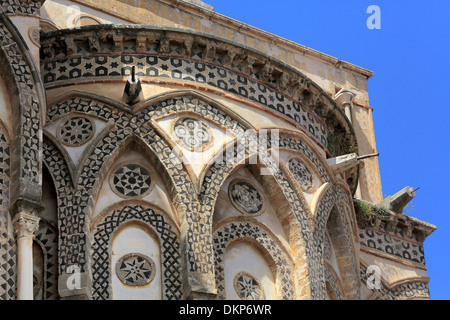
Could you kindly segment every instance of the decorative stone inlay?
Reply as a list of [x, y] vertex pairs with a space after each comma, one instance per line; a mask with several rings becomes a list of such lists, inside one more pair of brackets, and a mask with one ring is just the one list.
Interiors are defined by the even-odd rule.
[[95, 228], [92, 245], [92, 257], [93, 261], [92, 266], [92, 300], [104, 300], [111, 299], [112, 290], [110, 281], [111, 277], [111, 272], [115, 272], [115, 266], [111, 265], [111, 242], [114, 235], [117, 230], [129, 222], [141, 222], [153, 230], [160, 240], [160, 264], [159, 264], [163, 298], [165, 300], [177, 300], [182, 299], [182, 289], [180, 251], [179, 238], [170, 224], [166, 222], [164, 216], [150, 208], [139, 205], [133, 204], [115, 210], [104, 218]]
[[331, 240], [330, 240], [328, 232], [327, 231], [324, 237], [324, 251], [323, 256], [324, 254], [324, 259], [328, 261], [331, 261], [332, 253], [332, 247]]
[[151, 191], [152, 181], [151, 176], [148, 170], [140, 165], [136, 164], [126, 164], [117, 169], [113, 174], [110, 181], [113, 191], [117, 194], [122, 197], [132, 197], [143, 196], [147, 194]]
[[[70, 84], [76, 81], [109, 81], [113, 79], [119, 80], [130, 73], [132, 66], [141, 66], [137, 74], [142, 80], [153, 82], [179, 80], [201, 84], [200, 90], [204, 84], [260, 104], [297, 125], [323, 146], [327, 146], [327, 138], [329, 134], [341, 135], [352, 144], [356, 143], [353, 130], [347, 121], [344, 113], [337, 105], [335, 101], [316, 84], [302, 74], [285, 65], [241, 46], [236, 46], [191, 30], [190, 31], [137, 26], [100, 25], [102, 26], [87, 26], [80, 30], [61, 30], [44, 34], [41, 40], [43, 57], [41, 68], [46, 88]], [[337, 123], [341, 125], [339, 129]]]
[[173, 128], [173, 134], [179, 143], [183, 146], [192, 151], [201, 151], [212, 142], [212, 135], [209, 130], [206, 124], [203, 123], [203, 122], [193, 118], [183, 118], [176, 121]]
[[30, 15], [34, 15], [38, 11], [41, 6], [43, 2], [44, 1], [37, 1], [17, 0], [4, 0], [0, 2], [0, 11], [3, 13], [7, 14]]
[[69, 119], [64, 122], [59, 128], [57, 134], [60, 141], [66, 145], [72, 147], [76, 147], [80, 146], [84, 144], [91, 139], [94, 133], [94, 125], [92, 121], [87, 118], [78, 116]]
[[264, 208], [264, 204], [263, 199], [260, 193], [254, 186], [247, 182], [243, 181], [238, 181], [231, 184], [229, 188], [229, 197], [232, 203], [238, 211], [239, 210], [242, 214], [257, 215], [262, 214]]
[[377, 231], [371, 228], [364, 229], [359, 229], [360, 245], [387, 254], [391, 255], [425, 265], [425, 261], [423, 245], [400, 239], [387, 233]]
[[136, 253], [132, 253], [124, 256], [117, 262], [116, 267], [116, 273], [118, 277], [124, 284], [132, 286], [144, 286], [150, 283], [154, 279], [156, 269], [154, 261], [150, 258], [141, 254]]
[[40, 47], [40, 32], [41, 28], [39, 27], [33, 27], [28, 29], [28, 34], [30, 39], [36, 46]]
[[313, 186], [313, 178], [311, 173], [307, 167], [303, 164], [303, 162], [296, 158], [293, 158], [288, 161], [288, 166], [290, 171], [293, 175], [295, 179], [298, 183], [303, 191], [308, 191], [312, 190]]
[[243, 300], [264, 300], [265, 296], [264, 291], [259, 281], [247, 272], [239, 272], [234, 278], [234, 288], [239, 297]]
[[38, 277], [38, 281], [42, 280], [41, 289], [43, 290], [41, 295], [43, 300], [59, 300], [58, 283], [58, 241], [59, 237], [55, 227], [52, 227], [44, 221], [41, 222], [38, 230], [36, 231], [34, 241], [41, 247], [44, 257], [44, 261], [46, 261], [46, 267], [42, 278]]

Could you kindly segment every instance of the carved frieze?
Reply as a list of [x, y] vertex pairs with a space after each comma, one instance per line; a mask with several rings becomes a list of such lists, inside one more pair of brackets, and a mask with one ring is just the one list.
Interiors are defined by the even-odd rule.
[[[329, 96], [319, 87], [297, 71], [262, 53], [249, 50], [224, 40], [213, 39], [201, 34], [173, 29], [155, 29], [139, 26], [128, 26], [119, 28], [106, 25], [86, 27], [81, 30], [61, 30], [44, 34], [41, 39], [43, 56], [42, 67], [43, 78], [48, 88], [60, 81], [94, 80], [93, 77], [122, 78], [126, 75], [126, 70], [132, 65], [144, 67], [138, 68], [137, 75], [142, 79], [149, 78], [154, 79], [158, 78], [191, 81], [212, 86], [265, 106], [270, 110], [280, 114], [309, 134], [323, 146], [327, 146], [329, 134], [342, 135], [343, 140], [349, 140], [349, 145], [357, 146], [354, 133], [343, 112]], [[83, 55], [83, 64], [79, 58], [78, 55]]]

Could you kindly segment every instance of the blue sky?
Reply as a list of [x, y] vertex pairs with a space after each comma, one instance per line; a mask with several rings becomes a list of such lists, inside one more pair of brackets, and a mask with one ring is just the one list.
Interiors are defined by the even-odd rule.
[[[383, 191], [384, 196], [392, 195], [406, 186], [419, 188], [408, 215], [436, 225], [438, 229], [425, 240], [425, 255], [430, 281], [431, 299], [450, 299], [450, 278], [448, 274], [450, 259], [450, 206], [445, 203], [450, 197], [450, 176], [448, 167], [450, 158], [448, 139], [450, 135], [450, 105], [448, 95], [450, 91], [449, 73], [450, 69], [450, 0], [423, 1], [347, 0], [338, 1], [334, 0], [204, 0], [214, 7], [216, 12], [343, 60], [373, 71], [374, 75], [368, 82], [370, 105], [374, 110], [373, 114]], [[381, 30], [369, 30], [365, 23], [370, 15], [365, 12], [370, 5], [377, 5], [381, 10]]]

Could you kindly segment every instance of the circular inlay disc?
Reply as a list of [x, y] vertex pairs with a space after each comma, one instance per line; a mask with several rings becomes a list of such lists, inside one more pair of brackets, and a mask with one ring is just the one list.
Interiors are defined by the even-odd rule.
[[91, 139], [94, 132], [94, 125], [90, 119], [83, 117], [74, 117], [65, 121], [58, 129], [57, 135], [60, 141], [66, 145], [72, 147], [76, 147], [80, 146], [84, 144]]
[[237, 294], [241, 299], [246, 300], [263, 300], [265, 297], [264, 291], [261, 284], [258, 280], [248, 273], [244, 272], [240, 272], [235, 276], [234, 281], [234, 288]]
[[155, 275], [155, 264], [152, 259], [148, 257], [141, 254], [135, 253], [124, 255], [116, 264], [116, 273], [118, 277], [124, 284], [132, 286], [144, 286], [150, 283], [153, 279]]
[[112, 178], [111, 182], [113, 190], [121, 197], [133, 197], [146, 195], [151, 189], [151, 185], [152, 181], [149, 171], [143, 167], [137, 164], [126, 164], [121, 167], [114, 172]]
[[231, 184], [229, 190], [229, 196], [232, 203], [241, 213], [246, 214], [253, 215], [257, 215], [262, 213], [264, 208], [263, 198], [259, 192], [254, 186], [247, 182], [243, 181], [238, 181]]
[[175, 122], [173, 130], [173, 134], [179, 143], [184, 147], [192, 151], [202, 151], [204, 147], [210, 144], [212, 140], [212, 135], [209, 130], [207, 126], [202, 122], [198, 120], [191, 118], [182, 118]]
[[300, 160], [296, 158], [293, 158], [288, 161], [288, 165], [289, 169], [293, 175], [296, 180], [299, 184], [303, 191], [310, 191], [313, 187], [313, 179], [312, 175], [308, 169]]

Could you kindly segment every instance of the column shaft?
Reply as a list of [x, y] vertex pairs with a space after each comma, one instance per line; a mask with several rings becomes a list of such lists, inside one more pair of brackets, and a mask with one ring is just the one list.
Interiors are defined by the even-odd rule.
[[33, 240], [27, 237], [23, 237], [17, 240], [17, 300], [33, 300], [33, 263], [32, 250]]
[[13, 224], [17, 239], [17, 300], [33, 300], [33, 245], [34, 233], [38, 228], [40, 219], [34, 215], [31, 215], [20, 211], [13, 220]]

